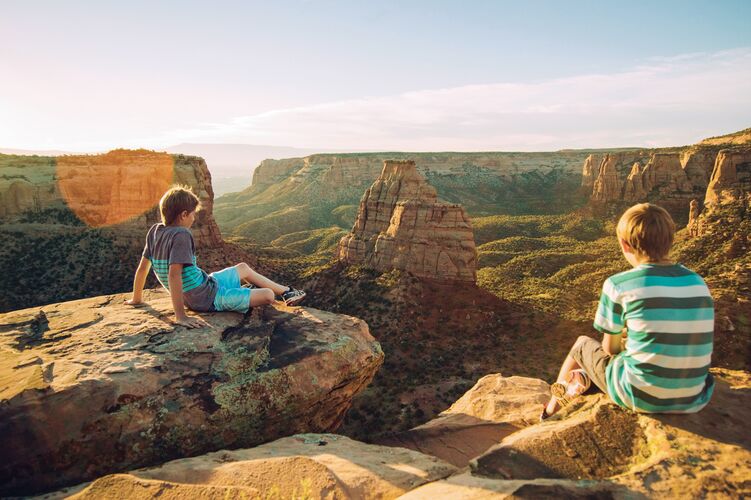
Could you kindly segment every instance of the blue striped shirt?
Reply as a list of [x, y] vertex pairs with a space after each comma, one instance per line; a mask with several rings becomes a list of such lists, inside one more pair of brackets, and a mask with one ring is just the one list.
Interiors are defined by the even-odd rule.
[[688, 413], [699, 411], [709, 402], [714, 386], [713, 378], [709, 372], [713, 347], [714, 317], [714, 304], [708, 288], [700, 276], [680, 264], [670, 265], [642, 264], [628, 271], [612, 276], [605, 281], [594, 323], [596, 329], [607, 334], [620, 335], [625, 327], [628, 335], [625, 350], [612, 358], [607, 367], [606, 374], [609, 395], [619, 405], [639, 412]]

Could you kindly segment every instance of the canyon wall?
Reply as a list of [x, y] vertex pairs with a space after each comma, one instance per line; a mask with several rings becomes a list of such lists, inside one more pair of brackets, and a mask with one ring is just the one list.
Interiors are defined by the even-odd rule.
[[[744, 177], [744, 149], [751, 141], [751, 128], [734, 133], [706, 139], [694, 145], [682, 147], [609, 153], [602, 156], [592, 155], [583, 162], [581, 180], [582, 191], [590, 191], [590, 207], [599, 212], [619, 213], [628, 206], [640, 202], [651, 202], [659, 204], [669, 210], [678, 223], [686, 223], [689, 219], [692, 199], [697, 201], [699, 207], [707, 203], [716, 203], [724, 186], [732, 184], [736, 192], [745, 181], [734, 178], [735, 164], [739, 165], [740, 177]], [[692, 222], [696, 220], [700, 208], [694, 207]]]

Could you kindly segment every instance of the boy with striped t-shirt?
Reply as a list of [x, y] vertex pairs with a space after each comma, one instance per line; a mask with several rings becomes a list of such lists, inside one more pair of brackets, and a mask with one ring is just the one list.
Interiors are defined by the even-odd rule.
[[602, 344], [586, 336], [579, 337], [563, 364], [556, 383], [551, 388], [553, 396], [541, 415], [544, 420], [588, 386], [588, 378], [619, 405], [638, 412], [655, 413], [690, 413], [699, 411], [708, 403], [714, 389], [714, 382], [709, 370], [713, 348], [714, 306], [709, 290], [700, 276], [682, 265], [671, 262], [667, 256], [672, 245], [675, 226], [667, 211], [655, 205], [644, 203], [633, 206], [624, 213], [617, 226], [617, 235], [624, 257], [634, 268], [612, 276], [605, 281], [593, 327], [604, 334]]
[[[258, 273], [244, 262], [210, 274], [197, 267], [194, 242], [190, 229], [195, 220], [200, 201], [188, 186], [174, 186], [163, 195], [159, 204], [162, 222], [151, 227], [148, 232], [142, 256], [134, 278], [133, 297], [125, 303], [136, 306], [142, 303], [142, 291], [149, 271], [152, 267], [159, 282], [169, 291], [175, 313], [175, 323], [190, 328], [202, 327], [207, 325], [201, 318], [187, 316], [185, 306], [198, 312], [227, 311], [246, 312], [252, 307], [269, 304], [278, 299], [291, 306], [298, 303], [306, 296], [303, 291], [278, 284]], [[255, 286], [252, 290], [242, 286], [243, 280]]]

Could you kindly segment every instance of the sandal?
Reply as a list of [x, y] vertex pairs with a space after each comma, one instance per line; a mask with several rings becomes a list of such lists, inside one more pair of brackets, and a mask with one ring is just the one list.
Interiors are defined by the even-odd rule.
[[550, 390], [552, 395], [562, 407], [566, 407], [573, 401], [589, 389], [591, 382], [589, 377], [583, 369], [577, 369], [569, 372], [566, 383], [561, 383], [557, 382], [551, 385]]

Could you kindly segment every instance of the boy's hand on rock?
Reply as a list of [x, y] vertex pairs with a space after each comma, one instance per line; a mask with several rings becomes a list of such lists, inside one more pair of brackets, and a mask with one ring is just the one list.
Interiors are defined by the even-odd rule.
[[174, 321], [174, 324], [177, 325], [184, 326], [188, 328], [199, 328], [211, 326], [207, 322], [200, 318], [194, 317], [186, 317], [184, 318], [179, 318]]

